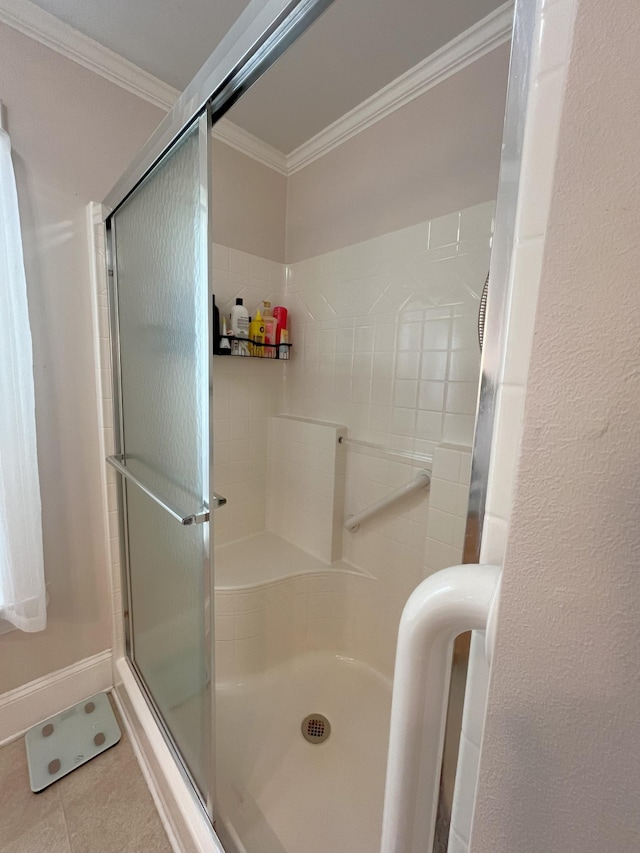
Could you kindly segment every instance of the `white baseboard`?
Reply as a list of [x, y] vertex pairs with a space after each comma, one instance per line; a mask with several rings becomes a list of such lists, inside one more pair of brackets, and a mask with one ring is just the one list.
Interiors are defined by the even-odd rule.
[[13, 740], [41, 721], [60, 712], [97, 693], [111, 688], [113, 684], [112, 671], [112, 653], [109, 649], [8, 692], [0, 695], [0, 746]]

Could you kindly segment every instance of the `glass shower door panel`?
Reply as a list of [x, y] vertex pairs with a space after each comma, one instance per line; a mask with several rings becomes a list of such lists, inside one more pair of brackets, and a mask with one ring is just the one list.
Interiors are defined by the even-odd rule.
[[207, 757], [211, 749], [208, 724], [210, 715], [205, 637], [202, 572], [203, 550], [202, 525], [183, 526], [173, 520], [147, 496], [133, 485], [127, 485], [127, 496], [130, 584], [133, 632], [133, 658], [183, 758], [203, 795], [209, 790]]
[[[128, 469], [164, 502], [185, 514], [197, 513], [208, 499], [208, 361], [207, 354], [206, 193], [201, 193], [200, 150], [198, 122], [114, 216], [115, 252], [121, 383], [123, 461]], [[125, 481], [131, 632], [129, 652], [203, 796], [207, 793], [210, 705], [208, 695], [208, 628], [205, 622], [205, 568], [208, 557], [208, 524], [182, 525], [129, 480]]]

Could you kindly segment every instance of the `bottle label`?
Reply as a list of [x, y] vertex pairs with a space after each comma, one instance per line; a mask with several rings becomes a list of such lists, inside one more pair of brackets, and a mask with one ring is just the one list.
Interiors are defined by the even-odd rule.
[[236, 317], [236, 337], [249, 338], [249, 322], [247, 317], [241, 316]]

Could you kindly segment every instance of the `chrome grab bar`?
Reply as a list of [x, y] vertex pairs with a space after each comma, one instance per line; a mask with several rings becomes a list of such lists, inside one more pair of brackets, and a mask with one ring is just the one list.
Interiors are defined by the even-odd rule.
[[419, 471], [414, 479], [405, 485], [398, 488], [360, 512], [347, 518], [344, 524], [345, 529], [352, 533], [357, 532], [361, 523], [385, 509], [389, 506], [408, 495], [419, 490], [430, 486], [431, 479], [429, 470], [424, 469]]
[[[158, 505], [183, 525], [201, 524], [210, 521], [210, 515], [209, 509], [205, 508], [196, 513], [185, 515], [168, 505], [137, 477], [133, 474], [129, 468], [122, 463], [122, 456], [107, 456], [106, 460], [116, 471], [139, 488]], [[225, 504], [227, 500], [223, 497], [214, 493], [214, 509]]]

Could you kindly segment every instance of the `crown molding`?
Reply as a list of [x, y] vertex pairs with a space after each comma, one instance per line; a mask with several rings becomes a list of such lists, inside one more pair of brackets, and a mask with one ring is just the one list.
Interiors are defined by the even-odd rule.
[[288, 156], [226, 119], [219, 120], [214, 127], [213, 135], [252, 158], [288, 177], [326, 154], [338, 146], [510, 40], [513, 22], [514, 0], [508, 1], [420, 63], [293, 151]]
[[286, 176], [289, 174], [288, 164], [286, 155], [267, 143], [228, 120], [223, 118], [217, 121], [213, 128], [213, 136], [248, 156]]
[[287, 158], [287, 174], [293, 174], [346, 141], [463, 69], [511, 39], [514, 5], [513, 0], [508, 1], [427, 58], [293, 151]]
[[178, 96], [178, 91], [107, 48], [76, 30], [28, 0], [0, 0], [0, 21], [124, 89], [165, 110], [169, 110]]
[[[504, 4], [420, 63], [293, 151], [288, 156], [226, 119], [216, 122], [213, 132], [214, 136], [248, 156], [286, 176], [293, 174], [508, 41], [511, 36], [514, 0], [508, 0]], [[177, 90], [43, 10], [29, 0], [0, 0], [0, 21], [6, 24], [124, 89], [165, 110], [170, 110], [179, 94]]]

